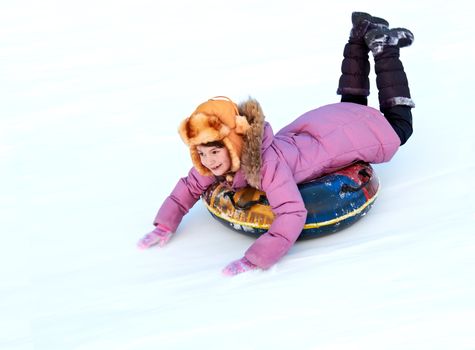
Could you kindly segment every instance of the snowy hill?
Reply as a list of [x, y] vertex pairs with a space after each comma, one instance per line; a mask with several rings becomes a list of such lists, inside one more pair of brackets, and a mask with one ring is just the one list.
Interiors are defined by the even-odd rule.
[[[475, 349], [475, 267], [474, 142], [473, 92], [474, 30], [466, 2], [398, 1], [398, 6], [367, 0], [357, 6], [348, 0], [322, 6], [310, 1], [240, 2], [231, 4], [215, 1], [89, 1], [74, 3], [51, 0], [39, 2], [25, 0], [0, 4], [0, 348], [5, 350], [204, 349]], [[251, 95], [259, 100], [275, 131], [310, 108], [337, 101], [336, 90], [343, 48], [350, 28], [352, 10], [367, 11], [387, 18], [391, 25], [409, 27], [417, 36], [414, 45], [401, 52], [415, 102], [415, 134], [390, 163], [375, 166], [383, 188], [372, 210], [357, 224], [337, 234], [299, 243], [272, 269], [226, 278], [219, 273], [228, 262], [241, 257], [253, 239], [233, 232], [214, 221], [200, 202], [193, 208], [168, 246], [139, 252], [134, 243], [150, 229], [154, 214], [179, 177], [185, 175], [192, 162], [176, 131], [179, 121], [210, 96], [226, 95], [238, 101]], [[377, 106], [374, 77], [370, 105]]]

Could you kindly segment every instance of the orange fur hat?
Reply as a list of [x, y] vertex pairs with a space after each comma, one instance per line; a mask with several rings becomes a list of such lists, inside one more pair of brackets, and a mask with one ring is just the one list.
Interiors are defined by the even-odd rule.
[[243, 144], [243, 135], [250, 127], [246, 117], [240, 116], [238, 110], [237, 105], [227, 97], [217, 96], [199, 105], [191, 116], [182, 121], [178, 130], [181, 137], [184, 142], [189, 148], [193, 164], [200, 174], [207, 176], [213, 176], [212, 172], [201, 163], [197, 148], [198, 145], [216, 141], [222, 141], [229, 153], [231, 161], [231, 172], [236, 172], [240, 167], [240, 161]]

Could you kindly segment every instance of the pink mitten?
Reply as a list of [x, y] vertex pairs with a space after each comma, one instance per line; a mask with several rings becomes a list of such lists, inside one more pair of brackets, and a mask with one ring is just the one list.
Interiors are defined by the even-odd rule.
[[170, 239], [173, 233], [165, 227], [159, 224], [154, 230], [147, 234], [141, 239], [138, 241], [137, 246], [141, 249], [146, 249], [154, 245], [158, 244], [158, 246], [163, 247]]
[[250, 262], [247, 258], [244, 257], [240, 259], [232, 262], [228, 265], [222, 270], [222, 273], [227, 276], [232, 276], [245, 272], [252, 270], [259, 269], [257, 266]]

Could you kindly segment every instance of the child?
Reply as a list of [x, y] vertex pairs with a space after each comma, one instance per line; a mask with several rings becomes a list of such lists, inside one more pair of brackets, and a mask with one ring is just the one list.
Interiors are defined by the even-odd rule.
[[[387, 21], [361, 12], [356, 12], [351, 15], [353, 24], [349, 40], [344, 49], [344, 56], [337, 94], [341, 95], [341, 102], [324, 106], [306, 113], [274, 135], [270, 125], [264, 121], [264, 115], [258, 102], [252, 99], [237, 105], [227, 98], [214, 98], [199, 105], [193, 113], [180, 124], [179, 133], [185, 143], [189, 146], [193, 167], [187, 176], [179, 180], [175, 188], [160, 208], [154, 222], [157, 227], [138, 242], [139, 248], [147, 248], [156, 244], [163, 246], [169, 241], [183, 217], [212, 183], [216, 181], [226, 181], [234, 188], [252, 186], [265, 192], [275, 217], [270, 229], [256, 240], [241, 259], [232, 262], [222, 271], [226, 275], [234, 275], [254, 269], [268, 269], [287, 253], [298, 237], [304, 225], [307, 213], [297, 185], [349, 165], [357, 161], [376, 163], [389, 161], [400, 146], [405, 143], [412, 133], [412, 121], [411, 108], [415, 107], [410, 95], [407, 79], [399, 55], [399, 49], [413, 43], [413, 35], [409, 30], [401, 28], [389, 29]], [[366, 105], [369, 92], [369, 50], [374, 56], [377, 86], [379, 91], [380, 112]]]

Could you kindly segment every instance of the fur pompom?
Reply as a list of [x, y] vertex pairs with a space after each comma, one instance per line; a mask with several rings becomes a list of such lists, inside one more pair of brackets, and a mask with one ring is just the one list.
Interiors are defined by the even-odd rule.
[[235, 129], [236, 133], [240, 134], [244, 134], [250, 127], [250, 126], [246, 118], [246, 117], [238, 115], [237, 115], [235, 120], [236, 122], [236, 127]]

